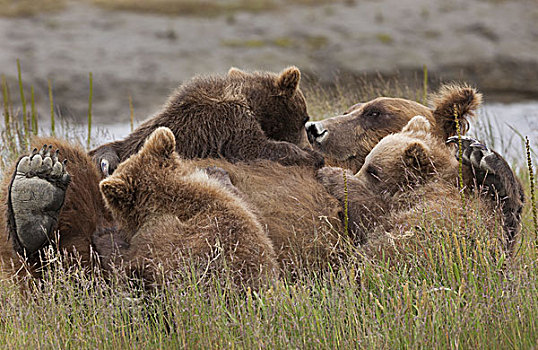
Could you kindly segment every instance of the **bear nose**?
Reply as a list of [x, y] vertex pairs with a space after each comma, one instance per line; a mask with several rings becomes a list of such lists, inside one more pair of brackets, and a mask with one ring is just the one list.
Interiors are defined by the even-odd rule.
[[323, 126], [322, 122], [309, 122], [304, 125], [306, 126], [305, 127], [307, 132], [308, 139], [310, 143], [314, 143], [314, 141], [318, 143], [321, 143], [328, 135], [328, 130], [326, 130]]

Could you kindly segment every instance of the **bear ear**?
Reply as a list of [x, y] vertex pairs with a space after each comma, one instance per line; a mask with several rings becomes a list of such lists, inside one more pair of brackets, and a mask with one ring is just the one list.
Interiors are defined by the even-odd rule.
[[457, 134], [456, 121], [457, 117], [460, 125], [460, 133], [464, 134], [468, 131], [469, 125], [468, 119], [474, 117], [474, 112], [482, 104], [482, 95], [475, 89], [466, 84], [448, 84], [442, 86], [436, 94], [431, 99], [433, 107], [433, 115], [436, 121], [439, 131], [445, 140], [449, 137]]
[[299, 86], [301, 75], [300, 71], [297, 67], [293, 66], [282, 71], [277, 79], [277, 86], [281, 92], [281, 95], [288, 97], [293, 96], [297, 90]]
[[101, 181], [99, 185], [101, 192], [109, 206], [113, 209], [118, 209], [122, 207], [128, 206], [132, 200], [132, 192], [128, 183], [118, 177], [114, 175]]
[[239, 69], [240, 68], [232, 67], [231, 67], [228, 72], [228, 76], [230, 77], [237, 78], [243, 78], [248, 76], [248, 73]]
[[431, 124], [425, 117], [418, 115], [414, 117], [408, 122], [408, 123], [402, 130], [402, 132], [414, 133], [419, 132], [430, 133], [431, 129]]
[[170, 129], [166, 127], [159, 127], [149, 136], [145, 142], [143, 147], [140, 152], [142, 154], [148, 154], [168, 158], [172, 155], [175, 150], [175, 139], [174, 135]]
[[420, 142], [416, 141], [407, 146], [404, 152], [403, 159], [404, 165], [408, 171], [413, 174], [418, 175], [430, 173], [433, 167], [433, 166], [428, 156], [428, 150], [427, 146]]

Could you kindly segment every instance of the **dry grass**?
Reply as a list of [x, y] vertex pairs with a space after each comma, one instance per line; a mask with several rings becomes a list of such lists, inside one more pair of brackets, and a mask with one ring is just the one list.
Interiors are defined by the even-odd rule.
[[66, 4], [66, 0], [0, 0], [0, 16], [11, 17], [16, 17], [31, 16], [36, 15], [40, 13], [60, 10], [64, 8]]
[[238, 11], [257, 12], [271, 11], [291, 4], [298, 5], [307, 5], [311, 6], [324, 4], [350, 2], [347, 0], [291, 0], [286, 1], [278, 0], [178, 0], [152, 0], [148, 1], [140, 0], [91, 0], [96, 4], [105, 8], [116, 10], [126, 10], [140, 12], [148, 12], [165, 14], [169, 15], [214, 16], [233, 13]]
[[[78, 0], [94, 4], [103, 8], [111, 10], [121, 10], [137, 12], [162, 14], [176, 16], [193, 16], [210, 17], [225, 14], [232, 14], [239, 11], [254, 12], [260, 12], [276, 10], [285, 6], [294, 5], [312, 6], [335, 3], [353, 3], [355, 0], [290, 0], [286, 1], [282, 0]], [[12, 17], [27, 16], [31, 16], [46, 12], [54, 11], [63, 9], [69, 2], [69, 0], [0, 0], [0, 16]]]

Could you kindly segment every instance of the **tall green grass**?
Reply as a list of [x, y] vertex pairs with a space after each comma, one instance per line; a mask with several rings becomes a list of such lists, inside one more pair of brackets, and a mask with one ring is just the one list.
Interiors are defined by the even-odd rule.
[[[487, 230], [481, 217], [469, 217], [469, 232], [462, 232], [457, 224], [440, 227], [426, 217], [392, 252], [384, 252], [374, 258], [359, 247], [348, 245], [349, 256], [337, 266], [328, 266], [324, 272], [305, 272], [292, 279], [285, 277], [257, 291], [236, 292], [228, 288], [225, 282], [214, 279], [203, 280], [195, 271], [179, 272], [176, 279], [151, 292], [144, 291], [136, 280], [129, 279], [119, 272], [105, 275], [97, 268], [85, 268], [52, 251], [47, 254], [47, 267], [42, 280], [29, 279], [23, 283], [9, 279], [0, 280], [0, 348], [204, 348], [441, 348], [534, 348], [538, 341], [538, 254], [534, 246], [533, 212], [526, 206], [523, 215], [523, 228], [515, 255], [507, 258], [496, 239], [503, 233]], [[321, 90], [309, 96], [315, 109], [329, 106], [340, 111], [357, 101], [366, 100], [378, 92], [361, 87], [356, 90], [333, 92]], [[9, 129], [16, 136], [22, 127], [14, 120], [21, 117], [12, 111], [6, 79], [2, 82], [4, 119], [3, 142]], [[410, 94], [421, 101], [424, 90], [410, 91], [398, 88], [382, 94], [399, 96]], [[534, 182], [523, 169], [519, 175], [529, 194]], [[22, 149], [15, 146], [6, 161], [13, 159]], [[359, 97], [359, 89], [368, 92]]]

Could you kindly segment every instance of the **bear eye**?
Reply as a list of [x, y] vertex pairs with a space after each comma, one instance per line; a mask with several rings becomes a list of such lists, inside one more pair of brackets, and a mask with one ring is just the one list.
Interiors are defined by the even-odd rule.
[[378, 117], [379, 117], [380, 113], [381, 112], [377, 111], [373, 110], [374, 111], [370, 111], [366, 113], [366, 116], [375, 118]]

